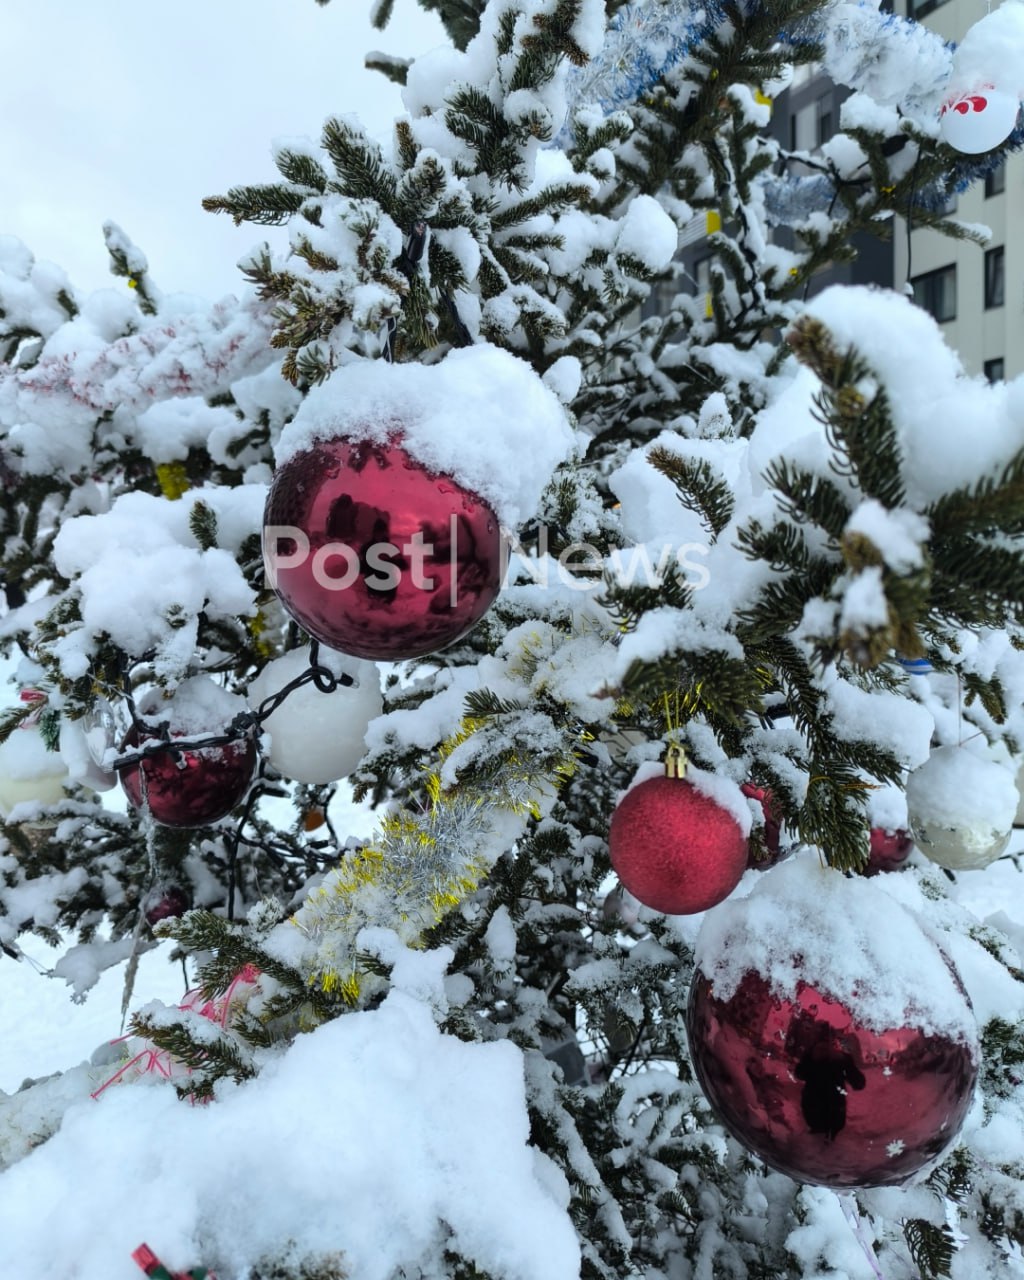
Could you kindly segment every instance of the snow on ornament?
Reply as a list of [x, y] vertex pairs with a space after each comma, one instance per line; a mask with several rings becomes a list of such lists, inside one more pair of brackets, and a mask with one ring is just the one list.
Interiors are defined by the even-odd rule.
[[[0, 817], [9, 818], [16, 806], [26, 804], [46, 806], [58, 803], [66, 798], [65, 784], [70, 784], [68, 770], [64, 760], [58, 752], [49, 750], [39, 727], [39, 711], [35, 710], [20, 723], [0, 746]], [[45, 703], [45, 695], [26, 689], [20, 695], [23, 702], [37, 705], [40, 711]], [[26, 826], [49, 826], [45, 821], [29, 821]]]
[[190, 740], [225, 736], [238, 716], [247, 714], [244, 701], [204, 675], [184, 680], [170, 701], [164, 701], [157, 690], [139, 704], [139, 717], [121, 743], [123, 753], [162, 745], [155, 753], [118, 769], [121, 785], [132, 807], [149, 812], [157, 823], [170, 827], [189, 828], [204, 826], [225, 816], [241, 801], [249, 786], [258, 756], [252, 735], [243, 733], [229, 741], [207, 746], [175, 746], [175, 739]]
[[800, 1182], [842, 1189], [900, 1185], [938, 1160], [953, 1142], [971, 1106], [978, 1062], [976, 1023], [962, 984], [952, 964], [909, 913], [871, 880], [848, 878], [819, 864], [816, 857], [797, 857], [763, 874], [748, 897], [723, 904], [706, 916], [696, 943], [696, 965], [686, 1017], [690, 1052], [698, 1082], [727, 1131], [768, 1165]]
[[669, 748], [663, 773], [640, 781], [626, 792], [613, 814], [608, 839], [611, 864], [625, 888], [645, 906], [668, 915], [698, 913], [720, 902], [734, 890], [747, 866], [750, 813], [738, 789], [706, 772], [692, 768], [684, 778], [685, 759], [679, 747]]
[[934, 749], [928, 759], [908, 776], [906, 790], [910, 830], [920, 851], [938, 865], [953, 871], [984, 868], [1001, 855], [1008, 845], [1019, 802], [1019, 796], [1013, 777], [1005, 767], [964, 747], [947, 746]]
[[[351, 685], [339, 683], [333, 692], [321, 692], [312, 681], [293, 689], [276, 709], [262, 721], [262, 730], [270, 737], [267, 755], [271, 764], [285, 777], [301, 783], [324, 784], [344, 777], [355, 769], [365, 750], [364, 734], [370, 722], [382, 712], [379, 670], [373, 663], [320, 650], [318, 663], [337, 677], [345, 674], [353, 680]], [[270, 662], [251, 682], [248, 692], [249, 705], [254, 711], [310, 668], [309, 650], [300, 648]]]
[[341, 368], [308, 395], [276, 446], [277, 467], [265, 509], [264, 558], [269, 582], [293, 618], [325, 646], [375, 661], [420, 657], [454, 643], [479, 621], [499, 593], [503, 566], [502, 527], [514, 528], [533, 514], [555, 467], [569, 455], [575, 441], [562, 404], [526, 362], [484, 343], [451, 352], [436, 365], [359, 361]]
[[982, 85], [970, 91], [963, 91], [946, 100], [940, 108], [940, 133], [946, 143], [960, 152], [973, 155], [987, 152], [1001, 145], [1013, 131], [1017, 122], [1020, 101], [1012, 94], [995, 88], [991, 85]]

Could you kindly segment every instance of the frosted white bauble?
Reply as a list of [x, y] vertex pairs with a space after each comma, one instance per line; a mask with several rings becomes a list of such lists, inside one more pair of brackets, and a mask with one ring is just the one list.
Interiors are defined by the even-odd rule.
[[[321, 784], [338, 780], [354, 770], [365, 751], [364, 735], [369, 722], [382, 712], [379, 671], [376, 664], [320, 648], [320, 662], [336, 675], [347, 674], [357, 682], [351, 686], [340, 685], [333, 693], [322, 693], [310, 682], [291, 692], [282, 704], [263, 723], [263, 732], [269, 736], [268, 760], [285, 777], [302, 783]], [[249, 686], [248, 701], [253, 710], [304, 672], [309, 666], [308, 649], [299, 649], [269, 663]]]
[[1015, 95], [985, 85], [970, 92], [961, 92], [943, 104], [940, 114], [940, 132], [944, 140], [952, 147], [965, 154], [979, 154], [992, 150], [1004, 142], [1016, 126], [1019, 102]]
[[15, 806], [25, 802], [46, 805], [58, 803], [66, 798], [64, 783], [68, 778], [68, 771], [61, 754], [48, 750], [37, 725], [18, 726], [0, 746], [0, 816], [8, 817]]
[[59, 751], [72, 781], [98, 792], [110, 790], [117, 784], [117, 774], [98, 763], [94, 749], [99, 743], [98, 731], [94, 729], [90, 732], [83, 720], [72, 720], [62, 715], [60, 728]]
[[1004, 852], [1009, 842], [1019, 797], [1013, 776], [1004, 766], [961, 747], [941, 747], [934, 750], [927, 761], [910, 774], [906, 788], [910, 830], [919, 849], [933, 862], [951, 870], [979, 869], [988, 865]]

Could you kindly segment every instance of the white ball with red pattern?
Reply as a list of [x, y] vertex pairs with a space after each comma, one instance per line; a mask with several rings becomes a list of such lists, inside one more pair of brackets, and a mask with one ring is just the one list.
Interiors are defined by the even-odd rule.
[[940, 134], [948, 145], [965, 154], [982, 154], [1000, 146], [1016, 127], [1020, 103], [1015, 95], [987, 84], [959, 92], [945, 101], [940, 110]]

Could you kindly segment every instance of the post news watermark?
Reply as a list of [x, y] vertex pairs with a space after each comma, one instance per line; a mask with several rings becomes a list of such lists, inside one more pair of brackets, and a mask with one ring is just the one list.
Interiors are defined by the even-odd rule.
[[[448, 535], [441, 546], [427, 541], [421, 530], [400, 544], [384, 540], [357, 546], [345, 541], [329, 541], [313, 549], [306, 531], [291, 525], [267, 525], [263, 531], [263, 553], [268, 587], [276, 590], [281, 572], [308, 567], [314, 582], [324, 591], [339, 592], [352, 587], [360, 578], [371, 591], [394, 592], [406, 581], [416, 590], [434, 592], [439, 588], [438, 573], [443, 566], [450, 569], [448, 587], [455, 605], [458, 591], [458, 569], [465, 549], [467, 559], [479, 558], [475, 548], [460, 548], [459, 521], [452, 515]], [[540, 526], [535, 547], [524, 548], [515, 534], [503, 529], [500, 542], [499, 581], [504, 589], [511, 581], [547, 588], [555, 585], [570, 590], [589, 591], [608, 577], [622, 588], [640, 586], [658, 589], [669, 575], [683, 575], [687, 586], [695, 592], [708, 586], [711, 574], [704, 562], [711, 548], [698, 542], [643, 544], [602, 552], [596, 545], [580, 541], [564, 546], [557, 555], [551, 555], [548, 528]]]

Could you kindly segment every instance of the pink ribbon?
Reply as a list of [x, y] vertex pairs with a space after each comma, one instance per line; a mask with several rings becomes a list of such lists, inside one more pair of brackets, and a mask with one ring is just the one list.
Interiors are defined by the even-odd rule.
[[[222, 995], [206, 1000], [200, 988], [189, 990], [178, 1009], [195, 1012], [227, 1029], [232, 1006], [241, 987], [256, 985], [261, 973], [255, 965], [247, 964], [235, 976]], [[110, 1086], [118, 1082], [134, 1067], [138, 1067], [138, 1075], [156, 1073], [166, 1079], [172, 1079], [179, 1064], [186, 1075], [191, 1073], [191, 1068], [177, 1063], [169, 1051], [147, 1046], [125, 1063], [90, 1096], [95, 1100]], [[111, 1045], [121, 1043], [132, 1038], [127, 1035], [111, 1041]]]

